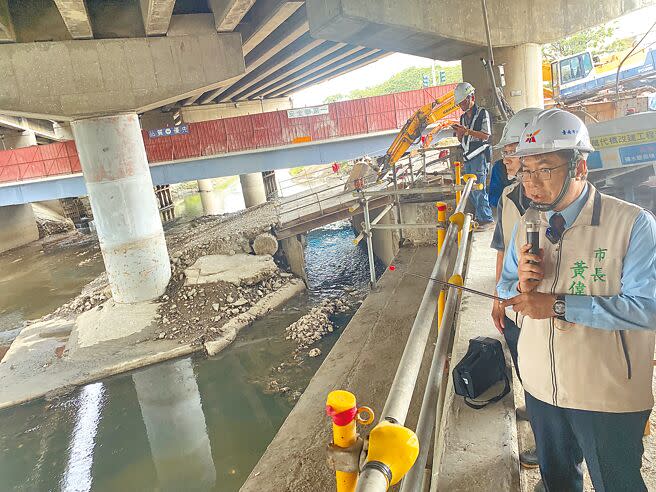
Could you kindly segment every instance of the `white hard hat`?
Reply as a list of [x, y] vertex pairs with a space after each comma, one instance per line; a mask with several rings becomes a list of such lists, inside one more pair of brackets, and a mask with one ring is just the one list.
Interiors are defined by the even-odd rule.
[[507, 145], [519, 142], [522, 133], [528, 124], [540, 113], [545, 110], [538, 108], [524, 108], [513, 115], [507, 122], [503, 130], [501, 138], [497, 145], [493, 147], [496, 149], [500, 149]]
[[461, 82], [456, 85], [454, 92], [454, 102], [457, 106], [469, 96], [475, 92], [475, 88], [471, 84], [467, 82]]
[[560, 109], [549, 109], [538, 114], [526, 127], [522, 133], [516, 152], [512, 154], [517, 157], [567, 150], [575, 150], [588, 153], [594, 151], [586, 126], [576, 115]]

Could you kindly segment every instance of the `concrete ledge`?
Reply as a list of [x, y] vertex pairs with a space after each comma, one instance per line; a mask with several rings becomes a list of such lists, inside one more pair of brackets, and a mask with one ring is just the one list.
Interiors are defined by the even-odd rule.
[[[205, 346], [196, 344], [181, 344], [175, 340], [153, 340], [155, 324], [148, 325], [148, 317], [158, 306], [152, 303], [152, 310], [147, 306], [137, 306], [136, 312], [145, 324], [140, 332], [112, 340], [105, 339], [99, 340], [92, 333], [85, 339], [96, 343], [80, 345], [76, 329], [76, 320], [57, 319], [38, 322], [24, 328], [14, 341], [0, 363], [0, 409], [9, 407], [110, 376], [203, 350]], [[304, 290], [305, 286], [301, 280], [293, 279], [280, 289], [266, 296], [244, 313], [226, 323], [225, 337], [213, 343], [212, 349], [206, 350], [212, 355], [227, 347], [235, 338], [239, 331]], [[122, 306], [125, 310], [117, 311], [109, 318], [100, 318], [97, 308], [84, 314], [89, 328], [89, 320], [109, 319], [116, 323], [116, 314], [125, 313], [131, 306]]]
[[[444, 415], [442, 421], [442, 436], [440, 450], [442, 455], [438, 478], [438, 490], [456, 492], [519, 491], [519, 464], [513, 391], [500, 401], [477, 411], [465, 405], [463, 398], [454, 394], [452, 379], [450, 375], [446, 395]], [[454, 341], [451, 363], [451, 369], [467, 352], [469, 340], [478, 336], [485, 336], [501, 340], [505, 348], [503, 337], [495, 328], [490, 315], [492, 300], [464, 293], [461, 304], [457, 330]], [[465, 286], [492, 293], [495, 287], [494, 268], [496, 251], [490, 248], [492, 231], [475, 233], [471, 252]], [[512, 363], [507, 352], [506, 359], [509, 378], [512, 382]], [[499, 388], [491, 388], [488, 398], [498, 394]]]
[[[324, 414], [327, 393], [335, 389], [347, 389], [356, 393], [359, 405], [367, 405], [380, 412], [383, 407], [409, 332], [426, 286], [425, 280], [396, 272], [387, 271], [381, 278], [378, 289], [370, 294], [345, 329], [263, 456], [242, 487], [242, 492], [278, 491], [312, 492], [335, 490], [334, 475], [327, 467], [325, 448], [332, 438], [330, 419]], [[400, 270], [423, 274], [431, 269], [436, 259], [436, 249], [429, 247], [416, 249], [404, 248], [399, 252], [396, 262]], [[423, 390], [419, 390], [414, 397], [407, 423], [411, 427], [415, 426]], [[432, 350], [430, 345], [424, 354], [424, 371], [420, 374], [418, 386], [424, 388]]]

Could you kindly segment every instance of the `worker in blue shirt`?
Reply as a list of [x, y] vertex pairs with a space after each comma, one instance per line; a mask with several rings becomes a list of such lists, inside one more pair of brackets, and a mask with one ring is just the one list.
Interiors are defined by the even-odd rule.
[[532, 207], [540, 212], [539, 219], [531, 218], [539, 234], [539, 254], [532, 254], [527, 239], [527, 212], [514, 228], [497, 288], [505, 307], [510, 307], [519, 314], [518, 362], [526, 395], [526, 406], [535, 436], [542, 481], [537, 490], [558, 491], [583, 491], [582, 462], [584, 458], [596, 491], [647, 491], [640, 471], [643, 451], [642, 436], [653, 405], [652, 385], [656, 316], [656, 219], [648, 212], [634, 205], [600, 193], [587, 180], [587, 155], [593, 150], [587, 129], [579, 118], [563, 110], [553, 109], [542, 112], [524, 130], [515, 154], [523, 160], [517, 176]]
[[490, 173], [490, 177], [488, 189], [488, 195], [489, 203], [493, 211], [497, 208], [504, 188], [505, 188], [513, 182], [509, 178], [507, 169], [503, 159], [498, 159], [493, 165]]

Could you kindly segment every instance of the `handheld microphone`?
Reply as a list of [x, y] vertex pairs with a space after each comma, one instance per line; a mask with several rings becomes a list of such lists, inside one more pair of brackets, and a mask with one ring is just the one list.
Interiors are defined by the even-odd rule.
[[[537, 255], [539, 254], [539, 236], [540, 218], [538, 210], [531, 207], [527, 209], [525, 214], [526, 230], [526, 236], [527, 244], [531, 244], [530, 253]], [[531, 278], [530, 282], [538, 282], [538, 279]], [[537, 263], [531, 260], [530, 263], [536, 264]]]
[[525, 217], [527, 238], [526, 239], [528, 244], [532, 244], [529, 253], [539, 255], [539, 247], [540, 249], [539, 240], [540, 218], [539, 212], [531, 207], [526, 210]]

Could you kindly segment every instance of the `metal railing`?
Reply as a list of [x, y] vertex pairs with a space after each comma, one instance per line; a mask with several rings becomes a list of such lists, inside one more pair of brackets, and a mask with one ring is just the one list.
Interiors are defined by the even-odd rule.
[[[422, 490], [422, 482], [427, 459], [431, 437], [434, 431], [437, 444], [445, 392], [450, 342], [454, 329], [453, 321], [460, 297], [459, 290], [450, 287], [440, 326], [428, 380], [425, 390], [416, 434], [420, 444], [420, 454], [413, 467], [404, 480], [402, 487], [403, 492], [413, 492]], [[404, 425], [420, 370], [423, 357], [437, 311], [438, 297], [443, 288], [439, 282], [429, 280], [402, 355], [383, 410], [380, 415], [380, 421], [387, 421]], [[462, 276], [470, 235], [471, 216], [464, 214], [465, 206], [473, 187], [476, 186], [475, 179], [469, 179], [462, 188], [461, 197], [451, 218], [459, 216], [460, 220], [451, 220], [447, 226], [444, 243], [429, 277], [444, 281], [455, 278], [447, 275], [450, 270], [454, 276]], [[365, 467], [359, 478], [356, 491], [361, 492], [384, 492], [389, 488], [388, 477], [379, 469]], [[365, 221], [369, 223], [367, 236], [370, 262], [374, 262], [371, 244], [371, 230], [376, 227], [368, 218], [368, 210], [365, 203]], [[398, 227], [408, 227], [398, 223]], [[462, 230], [460, 242], [458, 237]]]
[[[315, 207], [319, 209], [313, 212], [323, 215], [326, 209], [331, 209], [330, 202], [338, 201], [340, 197], [349, 197], [348, 202], [357, 201], [358, 195], [354, 196], [353, 190], [358, 180], [354, 179], [343, 181], [325, 173], [327, 169], [318, 169], [307, 174], [316, 174], [313, 178], [303, 180], [299, 183], [307, 187], [307, 189], [288, 197], [280, 198], [276, 204], [280, 225], [300, 219], [293, 214], [310, 214]], [[393, 190], [388, 188], [388, 184], [377, 182], [376, 176], [372, 174], [363, 178], [366, 192], [374, 193], [376, 197], [393, 195], [392, 191], [407, 194], [422, 192], [427, 192], [423, 187], [420, 191], [411, 191], [417, 182], [424, 182], [426, 178], [426, 168], [437, 163], [447, 161], [448, 157], [433, 156], [426, 158], [426, 152], [421, 152], [421, 157], [413, 168], [413, 158], [409, 155], [401, 159], [395, 168], [396, 177]], [[359, 203], [353, 204], [351, 212], [355, 211], [359, 205], [365, 205], [361, 199]], [[283, 191], [286, 186], [281, 186], [279, 181], [279, 190]], [[442, 187], [438, 191], [448, 191], [447, 187]]]

